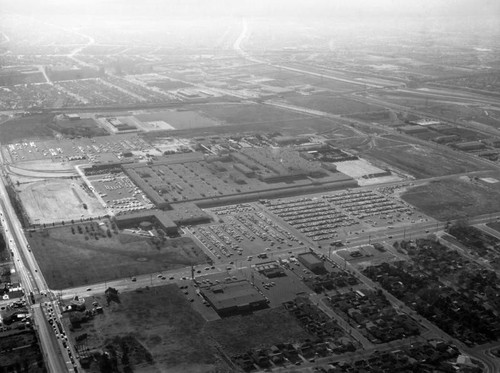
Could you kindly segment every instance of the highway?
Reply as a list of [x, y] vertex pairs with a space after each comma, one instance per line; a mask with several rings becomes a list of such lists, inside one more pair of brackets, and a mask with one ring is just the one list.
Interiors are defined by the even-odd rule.
[[0, 161], [2, 164], [2, 173], [0, 176], [0, 208], [1, 220], [4, 231], [6, 242], [11, 251], [16, 271], [19, 276], [23, 288], [33, 317], [33, 321], [39, 335], [41, 347], [45, 357], [47, 367], [51, 373], [74, 372], [74, 368], [70, 361], [67, 349], [62, 346], [61, 341], [57, 341], [55, 333], [49, 331], [46, 327], [47, 322], [43, 313], [39, 305], [32, 303], [29, 294], [32, 292], [36, 302], [43, 301], [52, 303], [54, 308], [59, 308], [55, 298], [49, 289], [34, 257], [30, 249], [21, 224], [15, 212], [8, 195], [5, 185], [3, 165], [3, 160], [0, 153]]

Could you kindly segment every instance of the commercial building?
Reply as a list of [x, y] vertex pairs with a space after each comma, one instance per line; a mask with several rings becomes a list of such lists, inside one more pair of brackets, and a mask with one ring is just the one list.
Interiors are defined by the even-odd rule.
[[215, 285], [201, 287], [200, 291], [203, 296], [220, 316], [227, 316], [242, 313], [249, 312], [267, 307], [267, 299], [245, 279], [234, 280], [230, 279]]
[[119, 215], [115, 217], [117, 225], [120, 229], [127, 228], [133, 226], [138, 226], [142, 223], [147, 222], [154, 224], [159, 225], [159, 228], [163, 229], [167, 234], [172, 233], [176, 233], [178, 228], [176, 224], [172, 221], [164, 211], [154, 210], [146, 210], [132, 213], [124, 215]]
[[317, 256], [313, 253], [312, 252], [308, 252], [308, 253], [299, 254], [297, 258], [305, 267], [313, 272], [318, 271], [324, 271], [325, 269], [323, 261]]

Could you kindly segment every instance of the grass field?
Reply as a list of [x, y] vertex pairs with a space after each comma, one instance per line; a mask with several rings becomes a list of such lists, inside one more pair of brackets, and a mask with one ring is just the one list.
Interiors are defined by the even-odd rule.
[[[89, 336], [85, 343], [88, 348], [99, 350], [105, 346], [111, 346], [121, 354], [123, 346], [123, 341], [127, 341], [127, 345], [135, 345], [134, 354], [129, 353], [130, 361], [134, 372], [164, 372], [175, 373], [230, 372], [231, 370], [215, 356], [216, 352], [212, 342], [204, 334], [205, 322], [199, 314], [192, 309], [186, 298], [175, 284], [128, 293], [120, 294], [120, 304], [112, 303], [107, 307], [103, 297], [96, 299], [104, 308], [104, 313], [95, 317], [92, 321], [82, 324], [82, 329], [76, 330], [75, 334], [87, 333]], [[92, 363], [89, 373], [100, 372], [97, 363]], [[150, 363], [144, 362], [140, 355], [147, 355], [151, 356]]]
[[[260, 311], [250, 315], [230, 317], [208, 323], [195, 311], [176, 285], [168, 285], [121, 294], [119, 304], [113, 302], [107, 307], [103, 296], [87, 299], [87, 304], [97, 301], [104, 306], [104, 313], [87, 323], [82, 323], [82, 328], [74, 331], [75, 336], [86, 332], [89, 336], [84, 344], [91, 350], [98, 350], [104, 346], [112, 346], [120, 355], [125, 340], [128, 345], [137, 345], [135, 357], [141, 362], [140, 355], [151, 354], [150, 364], [142, 362], [140, 368], [131, 356], [133, 372], [167, 372], [172, 373], [235, 372], [219, 356], [218, 347], [228, 356], [245, 352], [252, 348], [263, 346], [269, 347], [276, 343], [302, 341], [312, 337], [303, 330], [294, 317], [281, 307]], [[94, 362], [89, 373], [99, 372]]]
[[408, 143], [406, 139], [399, 140], [395, 137], [390, 138], [376, 138], [373, 145], [370, 149], [365, 145], [361, 151], [363, 156], [368, 158], [382, 161], [405, 172], [417, 178], [434, 177], [487, 169], [482, 164], [474, 162], [456, 153], [451, 154], [440, 149], [425, 147], [415, 144]]
[[316, 94], [307, 96], [299, 95], [292, 97], [288, 97], [287, 101], [295, 105], [302, 106], [310, 109], [317, 110], [339, 115], [348, 114], [352, 114], [362, 112], [368, 112], [380, 110], [380, 107], [375, 106], [349, 99], [325, 94]]
[[44, 140], [45, 139], [53, 139], [54, 137], [53, 131], [48, 127], [54, 116], [53, 114], [44, 114], [42, 115], [35, 115], [27, 117], [16, 118], [0, 124], [0, 137], [2, 144], [13, 143], [26, 139]]
[[208, 323], [205, 328], [205, 332], [217, 341], [229, 355], [234, 355], [246, 352], [251, 349], [261, 346], [265, 346], [269, 347], [278, 343], [292, 343], [305, 340], [313, 337], [303, 330], [296, 318], [290, 315], [282, 306], [277, 308], [264, 310], [251, 315], [237, 316], [226, 318]]
[[272, 124], [300, 120], [308, 117], [308, 116], [286, 110], [263, 105], [253, 104], [214, 104], [210, 105], [200, 105], [196, 106], [197, 110], [216, 120], [224, 122], [227, 124], [248, 124], [267, 123]]
[[48, 180], [36, 182], [28, 184], [23, 184], [17, 188], [19, 191], [18, 195], [32, 224], [50, 224], [54, 222], [59, 223], [63, 220], [69, 222], [72, 220], [80, 220], [82, 216], [85, 218], [105, 215], [106, 211], [97, 199], [85, 192], [78, 184], [67, 179], [61, 179], [57, 180]]
[[114, 234], [111, 228], [111, 238], [106, 233], [106, 229], [94, 222], [70, 226], [46, 229], [40, 232], [30, 232], [28, 238], [35, 256], [50, 288], [55, 289], [61, 289], [106, 281], [143, 274], [184, 267], [193, 264], [207, 263], [207, 257], [202, 251], [191, 239], [186, 237], [170, 239], [158, 249], [151, 243], [149, 238], [125, 234]]
[[50, 123], [50, 128], [64, 135], [73, 137], [80, 136], [88, 137], [101, 136], [105, 136], [110, 134], [107, 131], [97, 125], [97, 123], [91, 118], [84, 118], [77, 120], [66, 120], [62, 119], [58, 120], [54, 123]]
[[425, 214], [442, 221], [492, 213], [500, 211], [500, 189], [487, 186], [479, 182], [474, 182], [468, 181], [458, 178], [452, 178], [429, 183], [422, 186], [418, 186], [406, 192], [402, 195], [402, 199], [422, 210]]
[[486, 225], [491, 228], [495, 230], [500, 233], [500, 222], [496, 221], [498, 222], [487, 223]]
[[182, 88], [191, 87], [192, 85], [180, 81], [176, 81], [167, 79], [163, 79], [155, 82], [148, 83], [148, 86], [154, 86], [166, 91], [179, 89]]
[[[364, 89], [362, 85], [354, 84], [324, 77], [301, 73], [284, 69], [279, 69], [275, 67], [271, 67], [270, 70], [260, 73], [265, 76], [276, 80], [265, 84], [281, 86], [302, 85], [307, 84], [337, 92], [346, 92]], [[337, 73], [334, 72], [330, 73], [323, 70], [316, 70], [319, 74], [335, 76]], [[307, 70], [315, 70], [313, 67], [309, 66], [308, 65]], [[341, 78], [349, 78], [345, 76], [341, 76], [342, 74], [337, 75]]]

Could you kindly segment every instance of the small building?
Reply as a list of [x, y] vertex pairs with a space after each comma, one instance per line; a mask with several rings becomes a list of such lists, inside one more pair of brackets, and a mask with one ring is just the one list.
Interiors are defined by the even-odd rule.
[[255, 269], [260, 273], [269, 278], [279, 277], [284, 276], [286, 275], [282, 267], [281, 267], [274, 261], [270, 262], [267, 262], [261, 263], [255, 266]]
[[317, 256], [313, 253], [312, 252], [308, 252], [308, 253], [299, 254], [298, 259], [305, 267], [313, 272], [318, 271], [324, 271], [325, 269], [323, 261]]
[[80, 115], [76, 114], [66, 114], [65, 117], [71, 121], [81, 120], [80, 119]]

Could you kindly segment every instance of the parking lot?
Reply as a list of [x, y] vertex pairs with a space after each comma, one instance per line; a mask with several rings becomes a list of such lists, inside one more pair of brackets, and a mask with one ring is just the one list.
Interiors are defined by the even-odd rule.
[[265, 208], [314, 242], [329, 241], [336, 241], [367, 230], [375, 230], [386, 227], [391, 228], [397, 225], [411, 224], [424, 219], [422, 215], [416, 216], [416, 212], [413, 207], [395, 197], [391, 197], [374, 190], [366, 190], [354, 189], [323, 195], [318, 195], [307, 197], [279, 199], [263, 201]]
[[339, 231], [343, 230], [347, 227], [353, 226], [355, 230], [358, 223], [343, 212], [336, 209], [330, 204], [320, 197], [302, 197], [302, 198], [266, 201], [265, 205], [269, 211], [276, 215], [309, 238], [314, 241], [334, 240], [338, 237]]
[[215, 217], [219, 223], [202, 226], [194, 226], [186, 230], [191, 233], [218, 259], [229, 258], [236, 260], [246, 260], [251, 262], [257, 255], [273, 251], [287, 249], [304, 245], [300, 240], [276, 223], [262, 212], [258, 210], [251, 204], [239, 204], [241, 205], [226, 206], [205, 210]]
[[401, 200], [387, 196], [372, 190], [351, 190], [323, 196], [326, 201], [345, 212], [350, 218], [362, 221], [369, 226], [374, 227], [378, 225], [385, 225], [396, 224], [405, 220], [410, 221], [412, 220], [411, 216], [415, 213], [415, 209]]
[[88, 163], [96, 163], [100, 161], [109, 160], [118, 161], [122, 153], [137, 150], [146, 150], [152, 147], [138, 136], [124, 134], [126, 135], [104, 136], [91, 138], [69, 139], [41, 141], [27, 141], [10, 144], [5, 146], [13, 162], [17, 162], [39, 160], [51, 160], [55, 162], [59, 162], [79, 160], [84, 160]]
[[126, 174], [120, 171], [116, 173], [105, 172], [101, 174], [97, 174], [86, 176], [92, 186], [103, 200], [114, 215], [117, 215], [129, 212], [153, 208], [154, 206], [147, 196], [130, 180]]

